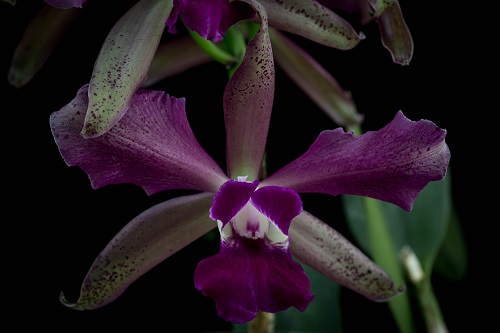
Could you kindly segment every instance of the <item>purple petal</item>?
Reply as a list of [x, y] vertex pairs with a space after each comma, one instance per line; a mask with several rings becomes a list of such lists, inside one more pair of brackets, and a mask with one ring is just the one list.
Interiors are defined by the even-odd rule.
[[220, 168], [203, 149], [196, 140], [188, 123], [185, 111], [185, 100], [172, 97], [160, 91], [140, 90], [133, 96], [130, 107], [121, 120], [108, 132], [96, 138], [86, 139], [79, 134], [83, 123], [88, 104], [88, 85], [84, 85], [79, 91], [75, 99], [50, 117], [50, 123], [53, 135], [63, 158], [69, 166], [80, 166], [88, 175], [94, 189], [108, 184], [132, 183], [143, 187], [149, 195], [165, 189], [187, 189], [215, 192], [228, 179]]
[[210, 217], [215, 220], [220, 220], [224, 226], [247, 204], [258, 185], [258, 181], [250, 182], [229, 180], [223, 184], [215, 196], [213, 204], [210, 210]]
[[290, 247], [291, 253], [304, 263], [325, 276], [342, 285], [357, 292], [374, 301], [385, 301], [404, 291], [404, 287], [396, 288], [392, 279], [385, 271], [373, 262], [355, 246], [336, 231], [306, 211], [304, 211], [293, 220], [290, 229]]
[[356, 137], [352, 132], [346, 133], [340, 128], [330, 131], [323, 131], [306, 153], [274, 174], [265, 179], [261, 184], [262, 187], [272, 185], [291, 188], [299, 193], [306, 192], [326, 193], [332, 195], [345, 194], [365, 196], [393, 203], [410, 212], [418, 194], [429, 182], [444, 179], [450, 158], [450, 151], [445, 142], [446, 130], [442, 130], [429, 120], [412, 121], [406, 118], [400, 110], [391, 123], [378, 131], [372, 131]]
[[261, 25], [259, 31], [249, 43], [243, 60], [241, 64], [232, 76], [225, 89], [223, 102], [225, 112], [228, 174], [231, 179], [240, 176], [248, 176], [248, 180], [258, 180], [264, 154], [274, 95], [274, 82], [275, 78], [273, 56], [268, 30], [267, 16], [263, 7], [253, 0], [251, 3], [258, 12], [261, 20]]
[[212, 202], [213, 194], [201, 193], [194, 195], [181, 197], [164, 202], [150, 208], [139, 215], [127, 224], [108, 244], [94, 261], [83, 282], [79, 298], [76, 303], [68, 302], [62, 294], [61, 301], [67, 306], [79, 310], [88, 310], [101, 307], [113, 301], [121, 295], [129, 285], [152, 268], [173, 254], [216, 227], [215, 223], [208, 217], [208, 210]]
[[56, 8], [64, 9], [73, 8], [82, 8], [83, 2], [84, 4], [86, 0], [44, 0], [46, 3]]
[[251, 203], [263, 214], [278, 227], [278, 228], [283, 234], [288, 235], [288, 231], [292, 219], [302, 212], [302, 202], [298, 194], [293, 190], [276, 186], [267, 186], [258, 189], [251, 197]]
[[213, 0], [209, 1], [189, 0], [174, 0], [174, 9], [166, 23], [169, 27], [169, 33], [177, 33], [176, 25], [179, 14], [183, 22], [189, 29], [194, 31], [206, 39], [214, 42], [218, 42], [222, 40], [229, 27], [241, 20], [253, 17], [255, 14], [245, 5], [235, 1], [231, 3], [227, 0]]
[[218, 315], [226, 320], [238, 323], [246, 322], [256, 317], [258, 311], [275, 313], [285, 310], [293, 306], [303, 312], [314, 297], [310, 292], [310, 281], [300, 265], [293, 260], [288, 250], [273, 246], [266, 240], [253, 240], [235, 235], [231, 244], [222, 243], [220, 254], [211, 257], [200, 262], [195, 270], [195, 287], [205, 295], [213, 298], [216, 303]]

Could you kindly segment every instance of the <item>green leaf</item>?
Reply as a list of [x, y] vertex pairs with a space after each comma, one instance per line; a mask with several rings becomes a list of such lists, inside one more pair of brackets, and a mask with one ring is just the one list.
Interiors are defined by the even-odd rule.
[[339, 285], [306, 265], [301, 263], [312, 284], [311, 292], [315, 295], [314, 299], [305, 311], [301, 312], [295, 308], [291, 308], [285, 311], [276, 314], [276, 332], [295, 332], [334, 333], [341, 332], [342, 326], [341, 318], [340, 295], [341, 289]]
[[[444, 239], [451, 214], [451, 197], [450, 192], [451, 176], [449, 167], [446, 178], [441, 181], [431, 182], [422, 190], [415, 202], [411, 212], [407, 212], [392, 204], [377, 200], [382, 210], [384, 219], [390, 234], [391, 240], [394, 244], [394, 251], [393, 255], [398, 256], [403, 246], [408, 245], [414, 250], [421, 263], [426, 274], [430, 273], [435, 259]], [[369, 241], [369, 233], [366, 212], [361, 206], [360, 198], [349, 196], [343, 196], [344, 209], [348, 220], [348, 225], [356, 240], [363, 249], [371, 254], [372, 250]]]
[[[349, 227], [359, 246], [367, 252], [373, 259], [377, 263], [388, 272], [396, 282], [403, 282], [403, 270], [399, 257], [402, 248], [408, 244], [415, 252], [421, 264], [426, 275], [430, 276], [437, 254], [443, 242], [448, 226], [451, 213], [450, 177], [450, 168], [448, 172], [444, 180], [430, 183], [421, 192], [415, 202], [411, 212], [407, 212], [392, 204], [368, 198], [346, 195], [342, 197], [344, 209]], [[401, 331], [413, 331], [413, 326], [408, 294], [397, 297], [389, 301], [389, 305]]]
[[468, 267], [468, 253], [465, 240], [460, 222], [460, 221], [454, 207], [453, 206], [450, 218], [447, 232], [444, 241], [440, 250], [438, 253], [434, 266], [435, 271], [447, 278], [451, 280], [458, 280], [463, 278]]

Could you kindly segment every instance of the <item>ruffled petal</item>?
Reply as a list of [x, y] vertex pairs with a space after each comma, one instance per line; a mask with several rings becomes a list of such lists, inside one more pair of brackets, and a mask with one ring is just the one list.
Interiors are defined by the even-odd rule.
[[83, 282], [78, 300], [74, 303], [70, 302], [61, 294], [61, 302], [71, 308], [78, 310], [89, 310], [101, 307], [117, 299], [126, 289], [132, 283], [152, 268], [164, 260], [214, 228], [216, 224], [208, 216], [208, 210], [212, 202], [213, 194], [202, 193], [176, 198], [156, 205], [143, 212], [131, 221], [115, 236], [94, 261]]
[[262, 187], [272, 185], [291, 188], [299, 193], [306, 192], [326, 193], [332, 195], [345, 194], [365, 196], [396, 204], [406, 211], [410, 211], [419, 192], [431, 181], [441, 180], [445, 177], [451, 153], [445, 141], [446, 130], [441, 129], [429, 120], [412, 121], [407, 119], [400, 110], [390, 124], [378, 131], [371, 131], [357, 137], [351, 132], [345, 133], [341, 127], [331, 131], [323, 131], [305, 154], [261, 182]]
[[85, 139], [79, 134], [88, 105], [88, 86], [84, 85], [79, 91], [75, 99], [58, 111], [53, 113], [49, 119], [53, 135], [62, 157], [69, 166], [78, 166], [88, 173], [93, 189], [109, 184], [132, 183], [143, 187], [149, 195], [165, 189], [189, 189], [210, 192], [216, 192], [223, 183], [228, 179], [220, 168], [197, 142], [188, 123], [185, 111], [185, 100], [172, 97], [160, 91], [139, 90], [133, 97], [128, 111], [120, 121], [104, 135], [91, 139]]
[[226, 86], [223, 99], [225, 115], [226, 131], [228, 175], [232, 178], [243, 175], [248, 176], [248, 180], [251, 181], [259, 178], [268, 132], [274, 96], [274, 83], [275, 77], [273, 55], [268, 30], [267, 15], [264, 8], [256, 1], [248, 1], [259, 14], [261, 21], [260, 29], [249, 43], [242, 63], [234, 73]]
[[326, 46], [333, 47], [339, 49], [346, 50], [354, 48], [359, 42], [365, 38], [363, 33], [358, 34], [350, 24], [344, 19], [332, 11], [313, 0], [287, 0], [283, 1], [267, 0], [260, 0], [268, 12], [269, 16], [269, 23], [273, 28], [295, 34]]
[[210, 217], [215, 220], [220, 220], [224, 226], [247, 204], [258, 185], [259, 181], [249, 182], [229, 180], [223, 184], [215, 195], [213, 204], [210, 209]]
[[194, 31], [204, 38], [216, 42], [221, 41], [226, 33], [228, 28], [240, 20], [250, 18], [256, 15], [247, 6], [236, 1], [230, 3], [228, 0], [213, 0], [209, 1], [189, 0], [176, 0], [174, 3], [174, 10], [166, 22], [169, 27], [169, 33], [177, 33], [176, 25], [179, 14], [183, 22], [189, 29]]
[[44, 0], [46, 3], [56, 8], [64, 9], [73, 8], [82, 8], [82, 7], [86, 0]]
[[274, 223], [283, 234], [288, 235], [288, 231], [292, 219], [302, 212], [302, 202], [298, 194], [293, 190], [276, 186], [267, 186], [258, 189], [251, 197], [251, 203], [264, 215], [273, 223]]
[[404, 286], [396, 287], [390, 276], [381, 268], [372, 261], [355, 246], [336, 231], [306, 211], [304, 211], [293, 220], [290, 229], [290, 249], [292, 254], [304, 263], [320, 273], [345, 287], [357, 292], [374, 301], [386, 301], [404, 291]]
[[246, 322], [256, 317], [258, 311], [269, 312], [273, 313], [283, 311], [293, 306], [303, 312], [314, 297], [310, 292], [310, 282], [302, 267], [292, 259], [288, 250], [273, 246], [266, 240], [253, 240], [235, 235], [231, 243], [222, 242], [220, 253], [202, 261], [198, 265], [195, 272], [195, 287], [205, 295], [215, 299], [218, 315], [226, 320], [238, 323]]

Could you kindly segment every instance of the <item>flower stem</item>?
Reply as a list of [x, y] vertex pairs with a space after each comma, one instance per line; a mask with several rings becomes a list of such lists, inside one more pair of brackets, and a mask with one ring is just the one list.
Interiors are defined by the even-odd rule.
[[411, 282], [414, 284], [416, 297], [420, 305], [421, 311], [426, 324], [427, 332], [432, 333], [449, 333], [444, 320], [436, 297], [435, 297], [431, 283], [430, 277], [424, 274], [419, 261], [415, 254], [409, 246], [405, 246], [401, 252], [401, 257], [403, 264]]
[[262, 312], [258, 312], [257, 316], [253, 320], [248, 323], [248, 333], [274, 333], [275, 323], [275, 314], [273, 313]]

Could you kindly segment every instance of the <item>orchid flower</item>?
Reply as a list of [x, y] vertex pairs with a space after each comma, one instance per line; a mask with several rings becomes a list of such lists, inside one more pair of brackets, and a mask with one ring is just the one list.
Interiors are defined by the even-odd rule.
[[340, 128], [322, 132], [306, 153], [278, 171], [261, 181], [260, 177], [274, 94], [274, 66], [266, 10], [256, 1], [248, 0], [261, 19], [261, 28], [250, 42], [242, 63], [230, 79], [225, 90], [223, 103], [226, 129], [227, 176], [198, 143], [187, 121], [184, 101], [157, 91], [140, 89], [133, 94], [128, 112], [108, 131], [99, 137], [86, 139], [79, 134], [89, 102], [88, 85], [83, 86], [71, 102], [50, 116], [50, 124], [55, 141], [64, 160], [70, 166], [78, 166], [88, 174], [93, 189], [110, 184], [131, 183], [140, 186], [149, 194], [170, 189], [187, 189], [201, 192], [163, 202], [143, 212], [122, 229], [96, 258], [83, 282], [79, 299], [73, 303], [60, 296], [65, 305], [78, 310], [94, 309], [112, 302], [136, 279], [180, 249], [217, 226], [220, 233], [220, 253], [199, 262], [194, 275], [194, 286], [205, 295], [214, 298], [219, 316], [229, 321], [240, 323], [252, 320], [258, 312], [279, 312], [293, 306], [303, 311], [313, 299], [308, 279], [301, 266], [293, 260], [292, 254], [321, 273], [373, 300], [385, 301], [402, 292], [385, 272], [336, 231], [303, 209], [299, 193], [309, 192], [360, 195], [388, 201], [409, 212], [418, 194], [429, 182], [444, 179], [450, 155], [445, 139], [446, 132], [428, 120], [410, 121], [399, 111], [393, 121], [381, 130], [357, 136]]

